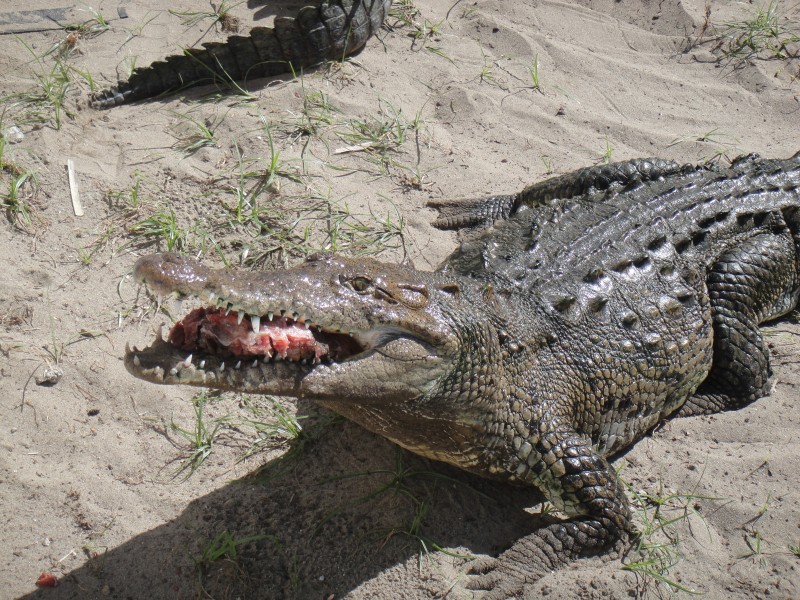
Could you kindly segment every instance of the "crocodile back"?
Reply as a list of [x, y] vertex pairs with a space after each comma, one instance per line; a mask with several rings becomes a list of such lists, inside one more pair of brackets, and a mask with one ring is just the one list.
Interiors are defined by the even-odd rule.
[[660, 180], [631, 183], [623, 187], [558, 199], [519, 212], [461, 247], [445, 268], [485, 280], [525, 301], [528, 313], [540, 315], [529, 323], [530, 346], [538, 346], [536, 367], [538, 372], [536, 396], [552, 400], [579, 431], [589, 435], [604, 455], [626, 447], [668, 414], [674, 412], [707, 376], [712, 364], [712, 318], [706, 276], [718, 257], [748, 238], [766, 232], [790, 234], [800, 248], [800, 154], [786, 160], [741, 159], [726, 169], [688, 168]]

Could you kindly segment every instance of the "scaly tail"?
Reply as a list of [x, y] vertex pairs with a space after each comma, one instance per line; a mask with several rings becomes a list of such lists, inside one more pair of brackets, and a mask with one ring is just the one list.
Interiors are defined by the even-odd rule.
[[170, 56], [163, 61], [154, 62], [148, 67], [136, 68], [127, 82], [121, 82], [115, 87], [91, 95], [90, 105], [96, 108], [109, 108], [125, 103], [148, 98], [187, 87], [220, 80], [230, 82], [277, 75], [330, 60], [339, 60], [362, 48], [370, 37], [380, 28], [391, 6], [391, 0], [330, 0], [321, 2], [319, 6], [302, 7], [295, 18], [275, 18], [274, 28], [254, 27], [248, 36], [230, 36], [226, 42], [204, 43], [202, 49], [188, 49], [181, 55]]

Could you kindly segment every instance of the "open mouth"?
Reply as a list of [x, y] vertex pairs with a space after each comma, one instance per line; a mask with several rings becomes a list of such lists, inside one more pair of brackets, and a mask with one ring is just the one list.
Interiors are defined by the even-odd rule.
[[[141, 257], [134, 266], [133, 277], [161, 304], [163, 300], [172, 300], [170, 314], [185, 315], [146, 348], [126, 347], [125, 366], [135, 376], [157, 383], [186, 383], [194, 385], [233, 385], [252, 388], [256, 379], [271, 389], [279, 389], [278, 381], [294, 381], [315, 371], [325, 374], [331, 369], [337, 372], [341, 364], [377, 360], [429, 365], [438, 355], [435, 344], [415, 330], [411, 331], [390, 320], [372, 314], [349, 289], [335, 287], [331, 299], [319, 293], [324, 277], [311, 268], [275, 272], [274, 277], [211, 269], [188, 257], [167, 253]], [[182, 310], [186, 301], [191, 303], [188, 313]]]
[[204, 307], [195, 309], [173, 326], [166, 341], [174, 347], [190, 353], [199, 353], [224, 359], [259, 360], [265, 363], [281, 361], [299, 362], [305, 364], [340, 362], [365, 351], [366, 345], [359, 342], [356, 334], [326, 331], [323, 327], [300, 319], [296, 312], [292, 317], [270, 313], [260, 316], [223, 308]]

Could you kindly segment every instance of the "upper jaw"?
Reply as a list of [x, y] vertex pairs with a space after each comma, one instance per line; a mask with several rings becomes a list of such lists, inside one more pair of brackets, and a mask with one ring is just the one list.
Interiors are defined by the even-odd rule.
[[236, 315], [239, 324], [246, 318], [256, 332], [262, 319], [270, 320], [274, 317], [287, 317], [307, 328], [314, 326], [336, 333], [355, 333], [356, 329], [345, 325], [344, 321], [338, 322], [330, 311], [324, 312], [303, 301], [308, 282], [304, 281], [300, 289], [285, 284], [284, 271], [275, 271], [267, 277], [260, 273], [239, 272], [232, 276], [225, 276], [222, 271], [211, 269], [193, 259], [173, 253], [149, 255], [138, 260], [134, 268], [134, 279], [143, 284], [159, 296], [174, 296], [181, 300], [187, 297], [197, 297], [203, 305], [217, 308]]

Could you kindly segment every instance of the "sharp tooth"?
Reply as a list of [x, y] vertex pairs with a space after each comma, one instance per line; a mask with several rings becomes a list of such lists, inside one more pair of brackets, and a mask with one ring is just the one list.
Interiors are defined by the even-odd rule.
[[305, 358], [304, 358], [302, 359], [301, 359], [300, 363], [303, 365], [305, 365], [307, 362]]
[[310, 329], [311, 325], [309, 321], [305, 321], [303, 324], [304, 328], [306, 329]]
[[251, 366], [252, 368], [256, 368], [258, 365], [258, 360], [256, 359], [255, 358]]
[[293, 320], [297, 321], [299, 318], [299, 313], [295, 312], [293, 312], [292, 315]]
[[274, 313], [271, 311], [270, 310], [267, 314], [268, 320], [272, 321], [274, 317]]
[[230, 313], [233, 307], [233, 305], [231, 304], [227, 304], [225, 315], [226, 316], [228, 316]]
[[254, 333], [258, 334], [260, 330], [260, 317], [258, 316], [252, 315], [250, 316], [251, 326]]
[[141, 365], [140, 359], [139, 359], [138, 355], [134, 355], [133, 359], [133, 363], [136, 367], [140, 367]]
[[187, 357], [182, 363], [185, 368], [189, 368], [192, 364], [192, 359], [193, 355], [191, 354], [187, 356]]
[[240, 360], [236, 362], [235, 369], [239, 370], [242, 364], [241, 360]]
[[246, 313], [243, 311], [239, 310], [238, 312], [237, 310], [237, 324], [240, 326]]
[[216, 296], [215, 293], [212, 292], [208, 294], [207, 301], [209, 304], [213, 304], [215, 301]]
[[225, 361], [221, 362], [219, 369], [219, 372], [223, 372], [225, 368]]
[[199, 367], [204, 370], [206, 362], [205, 360], [201, 360], [199, 364]]
[[170, 368], [169, 374], [172, 376], [177, 376], [178, 372], [177, 368], [172, 368], [171, 370]]

